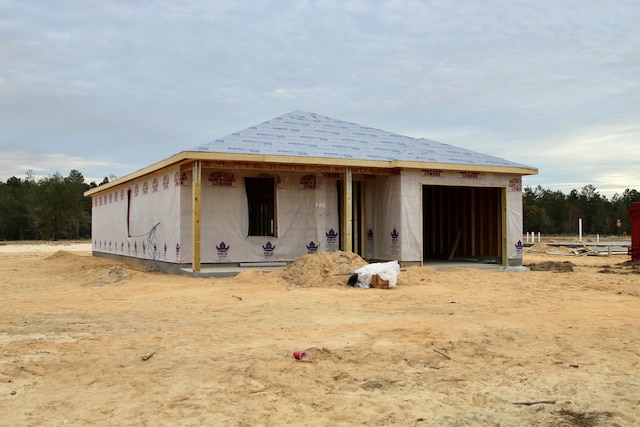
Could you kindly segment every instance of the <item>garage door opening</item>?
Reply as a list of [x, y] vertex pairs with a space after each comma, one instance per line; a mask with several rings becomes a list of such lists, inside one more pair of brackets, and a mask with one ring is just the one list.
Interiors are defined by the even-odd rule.
[[423, 185], [422, 192], [423, 227], [423, 260], [475, 261], [502, 264], [503, 258], [504, 217], [503, 212], [503, 189], [497, 188]]

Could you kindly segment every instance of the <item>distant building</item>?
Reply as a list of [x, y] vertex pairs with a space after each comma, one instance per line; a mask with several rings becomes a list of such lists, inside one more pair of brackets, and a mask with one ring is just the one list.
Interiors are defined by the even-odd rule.
[[92, 198], [92, 237], [94, 254], [136, 260], [151, 260], [166, 272], [199, 272], [206, 268], [250, 265], [254, 263], [288, 263], [307, 253], [342, 250], [355, 252], [370, 261], [398, 260], [403, 265], [419, 265], [426, 261], [466, 259], [509, 265], [522, 265], [522, 176], [537, 174], [537, 169], [491, 156], [429, 140], [408, 137], [303, 111], [295, 111], [178, 154], [85, 193]]

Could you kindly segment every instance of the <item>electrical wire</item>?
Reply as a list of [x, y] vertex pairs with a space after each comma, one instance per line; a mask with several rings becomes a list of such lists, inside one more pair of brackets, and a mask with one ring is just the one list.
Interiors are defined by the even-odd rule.
[[146, 233], [139, 235], [133, 235], [129, 237], [147, 237], [147, 250], [149, 255], [150, 261], [147, 267], [146, 272], [157, 272], [161, 270], [158, 263], [159, 257], [159, 253], [157, 249], [156, 234], [157, 229], [161, 222], [158, 222]]

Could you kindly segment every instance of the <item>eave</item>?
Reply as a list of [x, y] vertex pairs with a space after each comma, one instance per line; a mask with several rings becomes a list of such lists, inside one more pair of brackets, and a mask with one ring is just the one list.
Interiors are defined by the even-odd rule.
[[206, 152], [200, 151], [183, 151], [170, 157], [98, 187], [89, 190], [84, 193], [85, 196], [91, 196], [111, 189], [129, 181], [172, 167], [181, 166], [196, 160], [209, 161], [219, 164], [226, 162], [235, 163], [282, 165], [297, 165], [327, 167], [345, 167], [369, 169], [385, 171], [404, 169], [460, 171], [507, 174], [514, 175], [535, 175], [539, 172], [537, 168], [526, 167], [487, 165], [456, 163], [418, 162], [402, 160], [378, 161], [341, 158], [290, 156], [285, 156], [262, 154], [243, 154]]

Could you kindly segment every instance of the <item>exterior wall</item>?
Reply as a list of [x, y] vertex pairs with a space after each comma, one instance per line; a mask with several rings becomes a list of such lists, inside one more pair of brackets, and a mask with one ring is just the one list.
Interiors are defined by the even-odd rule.
[[[203, 169], [202, 175], [201, 215], [201, 260], [202, 264], [293, 261], [303, 255], [319, 251], [334, 251], [339, 249], [339, 227], [337, 181], [342, 177], [338, 174], [328, 174], [308, 172], [297, 172], [220, 169]], [[276, 182], [276, 236], [248, 236], [249, 223], [247, 199], [244, 177], [273, 177]], [[185, 260], [191, 260], [192, 201], [191, 190], [192, 177], [188, 172], [185, 184], [187, 190], [181, 195], [181, 234], [184, 238], [181, 252]]]
[[180, 233], [179, 226], [180, 220], [179, 201], [183, 183], [180, 172], [176, 169], [159, 172], [150, 176], [129, 182], [92, 196], [92, 252], [137, 258], [170, 262], [182, 262], [175, 248], [180, 245]]
[[508, 265], [513, 266], [521, 266], [523, 258], [523, 245], [522, 241], [523, 229], [523, 213], [522, 190], [522, 178], [519, 176], [508, 177], [506, 202], [507, 206], [507, 249]]
[[[307, 253], [338, 250], [340, 241], [337, 182], [345, 178], [340, 173], [265, 171], [249, 169], [202, 169], [201, 260], [202, 264], [213, 264], [292, 261]], [[93, 252], [152, 260], [171, 264], [189, 264], [192, 260], [192, 172], [180, 172], [177, 167], [129, 182], [93, 196], [92, 221]], [[364, 176], [364, 216], [366, 239], [363, 256], [372, 260], [396, 260], [406, 263], [422, 262], [423, 239], [422, 185], [448, 185], [482, 187], [498, 187], [506, 189], [503, 210], [507, 257], [509, 265], [522, 265], [522, 206], [521, 177], [486, 173], [466, 174], [454, 171], [421, 171], [407, 170], [398, 175]], [[248, 211], [244, 177], [267, 176], [276, 178], [277, 236], [248, 236]], [[130, 205], [126, 196], [131, 191]]]
[[409, 170], [402, 172], [401, 178], [402, 184], [400, 237], [402, 242], [402, 260], [409, 261], [422, 258], [422, 202], [421, 197], [422, 185], [470, 186], [475, 187], [498, 187], [506, 189], [506, 207], [503, 206], [506, 218], [506, 227], [502, 227], [506, 235], [507, 257], [509, 265], [522, 265], [522, 190], [521, 177], [517, 176], [489, 173], [467, 173], [455, 171], [419, 171]]

